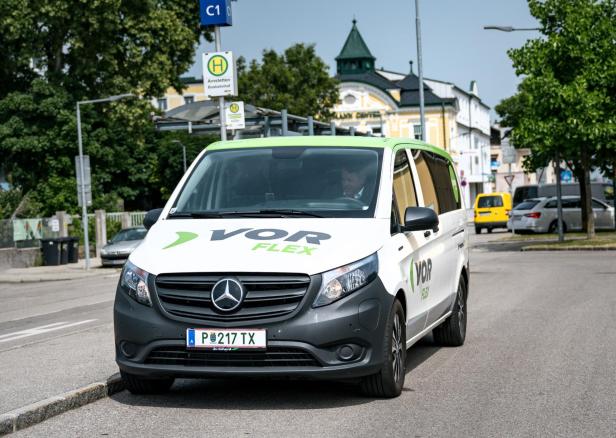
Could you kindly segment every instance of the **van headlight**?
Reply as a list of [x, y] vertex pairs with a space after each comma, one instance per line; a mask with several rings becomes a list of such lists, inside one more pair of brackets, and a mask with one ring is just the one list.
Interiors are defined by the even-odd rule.
[[328, 305], [350, 294], [376, 278], [378, 271], [378, 259], [376, 253], [370, 256], [348, 265], [326, 272], [322, 274], [322, 285], [313, 304], [313, 308]]
[[121, 285], [127, 292], [129, 296], [139, 303], [145, 305], [150, 306], [152, 305], [148, 285], [148, 272], [145, 271], [139, 268], [129, 261], [127, 261], [122, 272], [121, 281]]

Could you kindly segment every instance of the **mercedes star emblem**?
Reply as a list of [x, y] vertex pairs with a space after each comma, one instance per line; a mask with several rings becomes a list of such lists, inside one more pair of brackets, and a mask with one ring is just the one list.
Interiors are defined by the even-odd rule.
[[243, 286], [239, 281], [229, 278], [225, 278], [217, 282], [213, 287], [211, 293], [211, 299], [214, 306], [217, 309], [224, 312], [230, 312], [237, 309], [241, 304], [245, 295]]

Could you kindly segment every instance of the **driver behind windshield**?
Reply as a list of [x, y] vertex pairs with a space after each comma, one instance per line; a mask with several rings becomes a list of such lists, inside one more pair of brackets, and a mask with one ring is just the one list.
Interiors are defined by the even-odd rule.
[[341, 192], [335, 196], [359, 200], [365, 203], [369, 203], [372, 196], [372, 185], [369, 176], [373, 173], [370, 165], [362, 162], [345, 162], [341, 170], [341, 176], [340, 183]]

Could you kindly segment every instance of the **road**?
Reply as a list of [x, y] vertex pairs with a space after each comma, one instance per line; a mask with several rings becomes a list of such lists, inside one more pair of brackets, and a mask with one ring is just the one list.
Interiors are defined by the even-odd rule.
[[118, 275], [113, 269], [107, 276], [80, 280], [14, 284], [0, 284], [0, 371], [0, 414], [25, 405], [81, 387], [93, 382], [103, 380], [117, 371], [113, 357], [114, 352], [112, 314], [112, 307]]
[[[616, 432], [616, 372], [616, 255], [609, 252], [525, 253], [501, 250], [491, 252], [485, 242], [498, 236], [473, 236], [476, 249], [472, 251], [467, 344], [459, 348], [438, 348], [429, 336], [409, 351], [404, 392], [398, 399], [376, 400], [360, 396], [352, 385], [341, 383], [241, 380], [177, 381], [169, 394], [161, 396], [134, 396], [124, 392], [69, 412], [17, 433], [16, 436], [183, 436], [340, 436], [344, 437], [399, 436], [425, 437], [440, 436], [614, 436]], [[81, 346], [88, 351], [94, 343], [99, 349], [92, 358], [105, 364], [112, 360], [111, 326], [107, 323], [92, 331], [93, 338]], [[92, 313], [83, 312], [83, 318], [106, 321], [100, 311], [109, 313], [111, 301], [93, 304]], [[57, 341], [54, 348], [62, 350], [65, 340]]]

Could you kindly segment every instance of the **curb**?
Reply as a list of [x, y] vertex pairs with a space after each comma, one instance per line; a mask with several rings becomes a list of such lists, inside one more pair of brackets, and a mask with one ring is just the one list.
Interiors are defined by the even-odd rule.
[[88, 274], [43, 274], [36, 276], [31, 276], [16, 274], [0, 274], [0, 283], [9, 284], [34, 283], [53, 281], [65, 281], [82, 279], [87, 278], [93, 278], [104, 277], [108, 275], [115, 275], [115, 271], [110, 270], [107, 272], [99, 272]]
[[529, 246], [525, 246], [520, 250], [525, 252], [532, 251], [616, 251], [616, 248], [612, 247], [591, 247], [593, 246], [587, 247], [582, 246], [560, 247], [553, 247]]
[[97, 382], [78, 389], [31, 404], [4, 414], [0, 415], [0, 436], [12, 433], [42, 422], [52, 417], [112, 395], [125, 389], [124, 385], [118, 372], [104, 382]]

